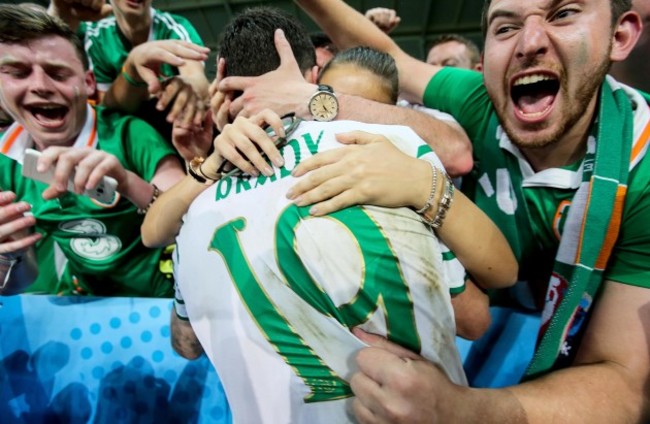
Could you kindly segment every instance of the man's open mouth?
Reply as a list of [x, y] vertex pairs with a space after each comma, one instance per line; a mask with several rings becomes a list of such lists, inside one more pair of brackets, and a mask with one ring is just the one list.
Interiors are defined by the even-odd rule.
[[515, 79], [511, 88], [511, 97], [519, 112], [524, 116], [530, 118], [541, 116], [550, 109], [553, 104], [560, 87], [559, 81], [555, 76], [540, 73], [523, 76]]
[[25, 106], [34, 118], [37, 123], [46, 127], [54, 127], [62, 125], [69, 110], [69, 108], [65, 106], [55, 105], [33, 105], [29, 106]]

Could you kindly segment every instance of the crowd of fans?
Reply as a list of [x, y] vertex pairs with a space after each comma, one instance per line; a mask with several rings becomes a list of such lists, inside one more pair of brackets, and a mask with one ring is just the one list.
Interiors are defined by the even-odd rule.
[[[484, 49], [457, 33], [433, 38], [424, 59], [405, 54], [390, 36], [401, 21], [395, 9], [373, 8], [361, 14], [341, 0], [295, 0], [323, 31], [309, 35], [293, 17], [273, 8], [255, 7], [236, 16], [225, 28], [219, 47], [216, 78], [209, 82], [203, 66], [209, 51], [188, 19], [152, 8], [152, 0], [53, 0], [47, 9], [34, 4], [0, 5], [0, 294], [33, 293], [68, 295], [176, 297], [171, 320], [174, 349], [189, 359], [206, 353], [223, 381], [236, 422], [642, 422], [650, 417], [650, 290], [649, 167], [650, 115], [647, 66], [649, 9], [643, 0], [544, 1], [486, 0], [483, 15]], [[455, 335], [476, 340], [488, 330], [492, 304], [536, 312], [542, 317], [535, 354], [522, 383], [505, 389], [468, 388], [454, 344]], [[39, 156], [35, 170], [22, 166], [34, 149]], [[90, 193], [107, 189], [109, 201]]]

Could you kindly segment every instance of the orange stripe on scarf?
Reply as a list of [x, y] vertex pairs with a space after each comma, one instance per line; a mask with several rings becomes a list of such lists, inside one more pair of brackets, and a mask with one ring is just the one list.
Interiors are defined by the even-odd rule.
[[24, 127], [20, 126], [18, 127], [17, 127], [13, 134], [11, 134], [8, 138], [6, 143], [2, 146], [1, 153], [6, 154], [8, 153], [11, 147], [15, 141], [22, 132]]
[[631, 162], [635, 161], [637, 157], [648, 143], [650, 140], [650, 121], [648, 123], [637, 140], [632, 149], [631, 156]]
[[595, 268], [599, 270], [604, 270], [606, 266], [614, 246], [617, 240], [622, 219], [623, 206], [624, 206], [627, 187], [622, 185], [619, 185], [617, 190], [615, 202], [612, 213], [611, 219], [609, 223], [606, 236], [595, 264]]
[[93, 115], [93, 123], [94, 125], [87, 143], [86, 147], [92, 147], [95, 139], [96, 137], [97, 126], [96, 121], [96, 112], [94, 108], [91, 108]]

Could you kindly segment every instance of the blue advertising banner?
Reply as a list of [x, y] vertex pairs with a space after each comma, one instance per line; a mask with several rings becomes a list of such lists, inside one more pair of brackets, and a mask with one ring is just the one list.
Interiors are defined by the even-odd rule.
[[[21, 295], [0, 298], [0, 423], [145, 423], [202, 423], [231, 424], [232, 418], [221, 382], [205, 356], [195, 361], [187, 361], [176, 354], [171, 347], [169, 321], [172, 305], [171, 299], [68, 297]], [[539, 322], [539, 316], [500, 308], [491, 308], [493, 322], [485, 336], [474, 343], [457, 338], [457, 343], [471, 385], [477, 387], [502, 387], [517, 383], [522, 376], [532, 356]]]
[[140, 298], [86, 298], [24, 295], [0, 298], [0, 423], [38, 423], [42, 422], [83, 423], [89, 422], [100, 423], [231, 423], [231, 417], [223, 388], [207, 357], [192, 362], [181, 358], [171, 349], [169, 319], [172, 300]]

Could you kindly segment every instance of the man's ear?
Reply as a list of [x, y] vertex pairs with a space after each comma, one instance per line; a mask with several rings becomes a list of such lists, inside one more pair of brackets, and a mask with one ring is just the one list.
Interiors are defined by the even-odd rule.
[[638, 13], [633, 11], [626, 12], [619, 18], [612, 35], [612, 48], [610, 54], [610, 59], [615, 62], [622, 61], [626, 59], [635, 46], [642, 32], [642, 22]]
[[92, 70], [87, 70], [85, 74], [84, 83], [85, 81], [85, 88], [87, 97], [90, 97], [94, 95], [96, 88], [96, 80], [94, 74]]
[[316, 65], [310, 69], [306, 71], [304, 75], [305, 79], [308, 83], [314, 84], [317, 83], [320, 70], [320, 68]]

